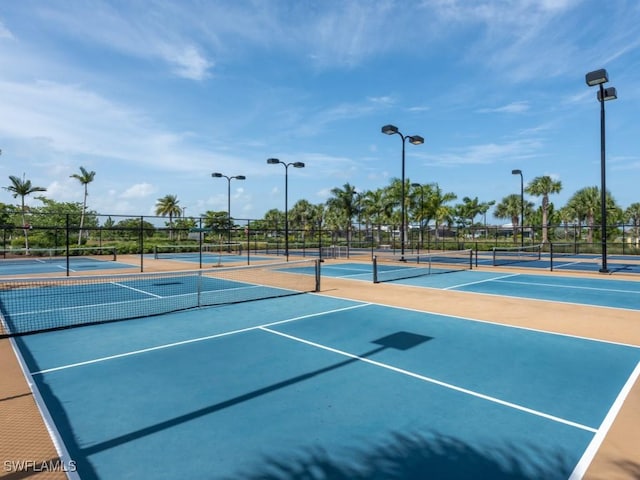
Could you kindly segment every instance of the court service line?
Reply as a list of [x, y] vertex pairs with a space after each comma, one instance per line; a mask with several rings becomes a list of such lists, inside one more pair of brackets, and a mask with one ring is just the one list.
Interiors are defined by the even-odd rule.
[[589, 432], [596, 433], [597, 429], [575, 422], [507, 401], [448, 383], [387, 364], [373, 360], [310, 341], [268, 328], [264, 326], [259, 328], [264, 331], [284, 337], [295, 341], [338, 354], [411, 377], [446, 388], [494, 403], [527, 413]]
[[554, 268], [561, 268], [570, 266], [579, 265], [586, 262], [580, 261], [575, 261], [573, 262], [566, 262], [561, 264], [555, 265], [554, 264]]
[[512, 274], [504, 275], [496, 277], [492, 277], [487, 279], [470, 282], [465, 283], [442, 288], [442, 290], [448, 290], [456, 288], [459, 288], [467, 286], [472, 285], [489, 282], [503, 279], [504, 278], [508, 278], [521, 275], [518, 273], [516, 274]]
[[636, 294], [640, 293], [640, 291], [608, 288], [596, 287], [591, 287], [572, 285], [567, 285], [548, 283], [529, 282], [519, 281], [514, 281], [498, 279], [493, 279], [496, 281], [502, 283], [517, 284], [531, 286], [536, 286], [549, 287], [570, 289], [583, 290], [589, 290], [602, 292], [625, 293], [629, 293]]
[[582, 479], [605, 438], [623, 405], [630, 391], [640, 376], [640, 362], [639, 362], [618, 395], [602, 423], [596, 434], [592, 439], [570, 476], [568, 480], [578, 480]]
[[292, 322], [300, 320], [359, 308], [370, 305], [369, 303], [363, 303], [355, 305], [311, 314], [309, 314], [259, 325], [201, 337], [146, 348], [98, 358], [81, 362], [36, 371], [31, 373], [31, 375], [39, 375], [72, 368], [103, 362], [119, 358], [136, 355], [148, 352], [170, 348], [174, 347], [208, 340], [236, 334], [243, 333], [263, 328]]
[[117, 282], [111, 282], [111, 284], [119, 287], [127, 289], [157, 298], [162, 298], [162, 296], [140, 289], [133, 287]]

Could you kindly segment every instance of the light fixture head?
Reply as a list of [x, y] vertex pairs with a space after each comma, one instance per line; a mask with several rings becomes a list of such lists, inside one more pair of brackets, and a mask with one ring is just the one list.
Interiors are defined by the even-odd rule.
[[305, 167], [305, 163], [301, 162], [295, 162], [291, 165], [295, 168], [303, 168]]
[[268, 160], [267, 158], [267, 163], [270, 164], [277, 164], [282, 162], [279, 159], [275, 158], [269, 158]]
[[410, 143], [414, 145], [419, 145], [424, 143], [424, 138], [418, 135], [414, 135], [407, 137]]
[[224, 174], [217, 172], [215, 172], [211, 174], [211, 176], [217, 178], [221, 178], [223, 175]]
[[593, 86], [608, 82], [608, 75], [606, 69], [601, 69], [587, 73], [585, 79], [588, 86]]
[[392, 125], [389, 124], [382, 127], [381, 132], [385, 134], [390, 135], [398, 133], [398, 129], [396, 126]]
[[617, 92], [615, 87], [610, 87], [602, 89], [602, 95], [600, 90], [597, 91], [597, 97], [598, 101], [602, 102], [603, 101], [607, 101], [617, 99]]
[[522, 175], [522, 171], [519, 169], [514, 169], [513, 171], [512, 169], [512, 174], [515, 175]]
[[234, 177], [232, 177], [238, 180], [244, 180], [247, 178], [243, 175], [238, 175]]

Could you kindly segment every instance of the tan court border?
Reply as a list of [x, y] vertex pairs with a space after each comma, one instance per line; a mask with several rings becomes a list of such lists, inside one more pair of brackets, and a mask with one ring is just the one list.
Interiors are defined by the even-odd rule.
[[[596, 307], [588, 307], [531, 300], [526, 300], [385, 284], [376, 285], [366, 282], [323, 277], [321, 294], [475, 319], [640, 346], [640, 316], [637, 312]], [[58, 460], [58, 455], [37, 407], [33, 394], [18, 363], [10, 339], [0, 339], [0, 363], [2, 370], [0, 381], [0, 477], [7, 480], [30, 479], [66, 479], [64, 472], [46, 470], [47, 462]], [[633, 387], [602, 445], [584, 477], [585, 480], [630, 480], [640, 478], [640, 380]], [[145, 261], [145, 271], [166, 271], [184, 269], [184, 262], [150, 261]], [[30, 462], [30, 472], [7, 471], [4, 467], [7, 460]], [[517, 273], [513, 268], [505, 272]]]

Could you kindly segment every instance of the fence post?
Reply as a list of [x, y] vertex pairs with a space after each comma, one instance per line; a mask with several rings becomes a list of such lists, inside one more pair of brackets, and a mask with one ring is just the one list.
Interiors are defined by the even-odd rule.
[[142, 273], [144, 270], [144, 216], [141, 216], [140, 219], [139, 237], [140, 253], [140, 272]]
[[66, 217], [66, 238], [65, 242], [66, 248], [66, 276], [70, 276], [70, 261], [69, 257], [70, 239], [69, 231], [70, 229], [70, 215], [68, 212], [65, 217]]

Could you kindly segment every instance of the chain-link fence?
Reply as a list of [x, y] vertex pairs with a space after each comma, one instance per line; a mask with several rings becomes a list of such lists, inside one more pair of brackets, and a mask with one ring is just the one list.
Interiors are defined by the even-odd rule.
[[[110, 255], [115, 251], [119, 255], [139, 255], [140, 269], [144, 269], [144, 257], [164, 248], [176, 247], [225, 251], [232, 248], [246, 256], [249, 263], [252, 256], [266, 255], [329, 258], [371, 255], [378, 250], [400, 250], [400, 236], [399, 226], [356, 223], [349, 228], [330, 228], [320, 224], [290, 225], [286, 227], [284, 222], [269, 224], [264, 220], [244, 219], [233, 219], [232, 225], [215, 223], [203, 217], [177, 217], [105, 215], [87, 215], [83, 218], [79, 213], [40, 214], [32, 213], [25, 215], [18, 213], [3, 217], [4, 223], [0, 224], [2, 258], [25, 256], [50, 255], [53, 250], [68, 255]], [[602, 250], [603, 240], [600, 226], [576, 225], [550, 225], [544, 233], [541, 227], [486, 226], [460, 227], [431, 225], [423, 227], [412, 225], [406, 228], [404, 249], [408, 252], [439, 250], [454, 250], [470, 248], [480, 251], [499, 247], [541, 244], [546, 232], [546, 243], [573, 244], [575, 252], [599, 254]], [[607, 227], [605, 238], [609, 254], [640, 255], [640, 225], [612, 225]]]

